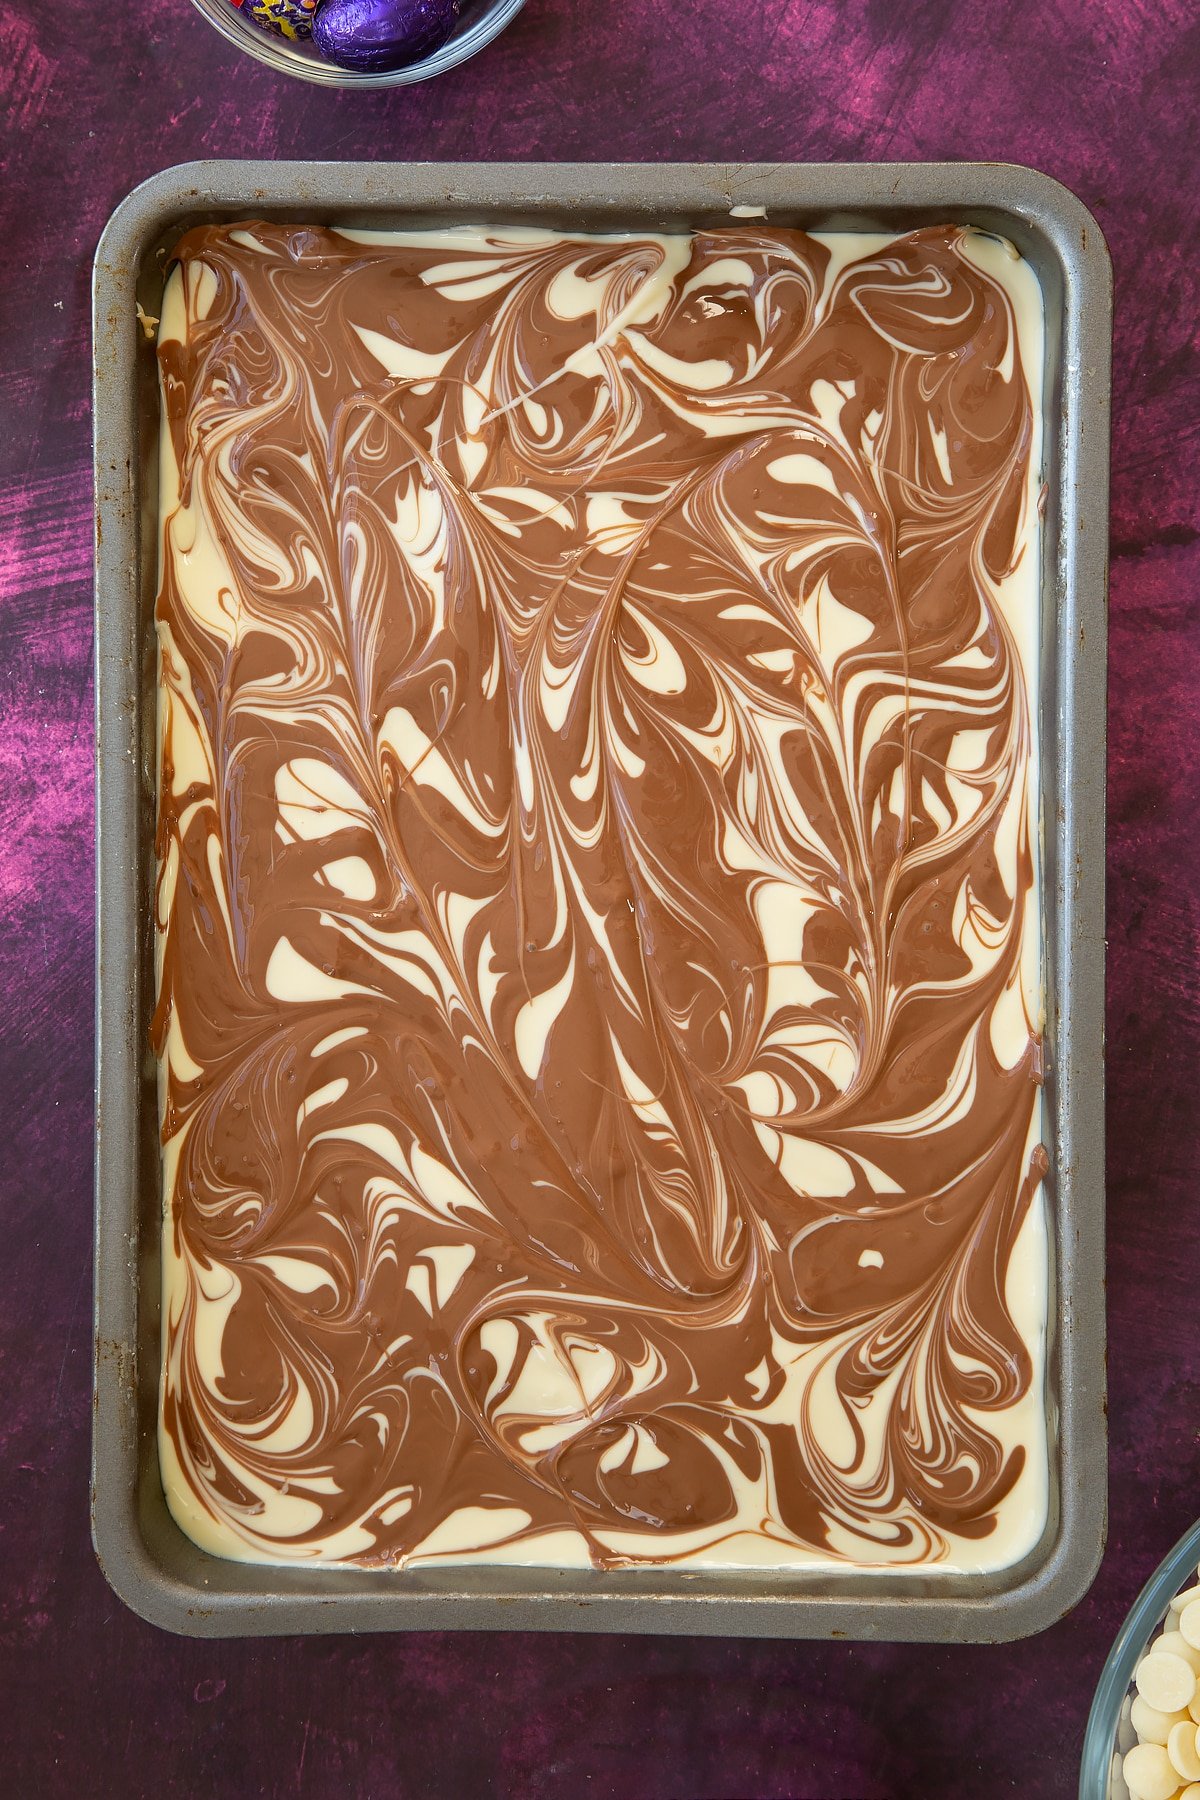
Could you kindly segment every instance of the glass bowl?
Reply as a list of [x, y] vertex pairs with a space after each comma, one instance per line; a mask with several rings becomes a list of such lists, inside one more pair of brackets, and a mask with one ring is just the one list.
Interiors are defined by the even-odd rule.
[[525, 0], [467, 0], [462, 17], [449, 39], [435, 52], [404, 68], [381, 72], [360, 72], [342, 68], [319, 57], [308, 42], [287, 40], [257, 28], [228, 0], [191, 0], [194, 6], [228, 41], [257, 60], [282, 73], [325, 86], [375, 88], [410, 84], [436, 76], [471, 58], [498, 36], [522, 8]]
[[1200, 1561], [1200, 1522], [1195, 1523], [1170, 1552], [1145, 1585], [1126, 1618], [1107, 1659], [1095, 1693], [1085, 1733], [1079, 1784], [1079, 1800], [1131, 1800], [1121, 1770], [1123, 1755], [1138, 1741], [1130, 1719], [1134, 1672], [1151, 1639], [1162, 1624], [1176, 1595], [1197, 1583], [1197, 1566]]

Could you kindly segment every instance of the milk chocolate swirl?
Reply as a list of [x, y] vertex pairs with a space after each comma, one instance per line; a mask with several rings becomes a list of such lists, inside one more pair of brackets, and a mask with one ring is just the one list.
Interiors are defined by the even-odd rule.
[[161, 1447], [170, 1504], [197, 1538], [232, 1556], [395, 1563], [438, 1555], [553, 1561], [985, 1563], [1007, 1503], [1041, 1524], [1041, 1237], [1022, 1228], [1042, 1204], [1032, 672], [1037, 421], [1010, 293], [973, 240], [953, 228], [855, 244], [747, 223], [672, 239], [476, 230], [377, 239], [256, 223], [194, 231], [180, 245], [159, 341], [164, 405], [158, 922], [166, 1257]]

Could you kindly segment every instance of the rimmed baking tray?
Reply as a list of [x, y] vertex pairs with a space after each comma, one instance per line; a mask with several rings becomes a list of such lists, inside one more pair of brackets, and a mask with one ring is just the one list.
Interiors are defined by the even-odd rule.
[[[1105, 673], [1111, 278], [1103, 236], [1082, 203], [1047, 176], [1004, 164], [749, 165], [273, 164], [225, 161], [182, 165], [151, 178], [118, 207], [98, 247], [94, 279], [98, 911], [95, 1379], [92, 1518], [97, 1557], [114, 1589], [139, 1614], [168, 1629], [199, 1635], [454, 1628], [583, 1630], [994, 1642], [1049, 1626], [1086, 1592], [1101, 1558], [1105, 1531], [1103, 1014]], [[973, 224], [1009, 237], [1037, 270], [1047, 304], [1046, 459], [1041, 691], [1052, 1283], [1047, 1412], [1051, 1437], [1051, 1509], [1043, 1541], [1021, 1564], [991, 1575], [810, 1571], [568, 1571], [476, 1566], [395, 1572], [266, 1567], [216, 1560], [185, 1538], [167, 1511], [157, 1461], [160, 1186], [155, 1072], [147, 1029], [153, 998], [154, 633], [158, 407], [154, 350], [137, 317], [158, 315], [170, 247], [193, 224], [246, 217], [382, 227], [525, 221], [590, 230], [690, 228], [725, 221], [734, 207], [764, 207], [770, 222], [822, 229], [904, 230], [945, 220]]]

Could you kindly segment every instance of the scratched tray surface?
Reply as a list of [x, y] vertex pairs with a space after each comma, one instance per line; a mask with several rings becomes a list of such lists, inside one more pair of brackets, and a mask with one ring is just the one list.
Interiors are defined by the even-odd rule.
[[[97, 251], [94, 288], [95, 351], [98, 862], [96, 1348], [92, 1513], [96, 1551], [111, 1585], [137, 1612], [166, 1628], [202, 1635], [391, 1629], [551, 1629], [981, 1641], [1025, 1636], [1052, 1623], [1087, 1590], [1102, 1553], [1106, 1513], [1103, 1270], [1103, 859], [1110, 268], [1099, 229], [1076, 198], [1044, 176], [1008, 165], [420, 165], [209, 163], [170, 168], [137, 189], [114, 214]], [[158, 405], [155, 359], [136, 316], [159, 314], [168, 251], [190, 225], [248, 217], [383, 228], [522, 222], [579, 230], [682, 229], [727, 222], [734, 206], [765, 207], [769, 223], [817, 229], [904, 230], [944, 221], [972, 224], [1010, 238], [1035, 269], [1046, 301], [1045, 462], [1040, 693], [1051, 1277], [1046, 1409], [1050, 1436], [1050, 1515], [1042, 1541], [1024, 1561], [992, 1575], [841, 1570], [569, 1570], [477, 1565], [385, 1571], [263, 1566], [219, 1560], [198, 1549], [168, 1513], [157, 1463], [160, 1189], [156, 1080], [147, 1027], [154, 997], [152, 929]]]

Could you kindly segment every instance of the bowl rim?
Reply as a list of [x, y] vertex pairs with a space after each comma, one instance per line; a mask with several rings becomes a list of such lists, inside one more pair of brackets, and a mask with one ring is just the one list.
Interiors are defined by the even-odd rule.
[[437, 51], [403, 68], [385, 71], [357, 71], [329, 62], [249, 23], [231, 0], [192, 0], [192, 5], [229, 43], [276, 72], [326, 87], [381, 88], [408, 85], [438, 76], [475, 56], [500, 35], [522, 9], [526, 0], [496, 0], [458, 27]]
[[1154, 1631], [1166, 1615], [1172, 1598], [1197, 1574], [1200, 1563], [1200, 1519], [1174, 1545], [1147, 1580], [1129, 1610], [1109, 1652], [1097, 1684], [1084, 1733], [1078, 1792], [1080, 1800], [1108, 1800], [1112, 1761], [1120, 1715], [1136, 1667]]

